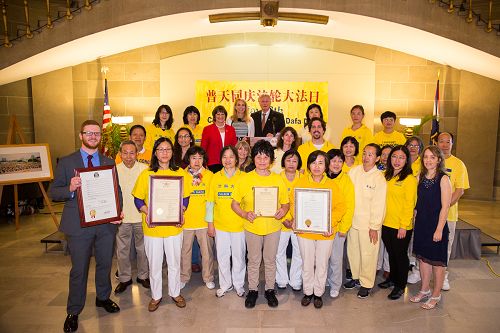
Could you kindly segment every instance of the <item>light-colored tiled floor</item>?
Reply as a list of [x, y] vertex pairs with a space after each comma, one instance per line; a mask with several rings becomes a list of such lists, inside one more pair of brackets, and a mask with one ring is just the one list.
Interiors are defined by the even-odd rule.
[[[450, 263], [451, 291], [443, 293], [443, 300], [437, 310], [425, 311], [408, 301], [408, 295], [398, 301], [390, 301], [386, 298], [387, 292], [376, 287], [369, 299], [361, 300], [356, 297], [356, 291], [342, 290], [338, 299], [331, 300], [328, 296], [324, 297], [325, 305], [320, 311], [311, 306], [305, 308], [300, 305], [301, 294], [288, 290], [277, 293], [281, 305], [274, 310], [268, 307], [261, 291], [256, 308], [249, 310], [244, 308], [244, 299], [239, 297], [233, 292], [218, 300], [201, 282], [201, 274], [195, 274], [183, 293], [187, 301], [187, 308], [179, 309], [166, 297], [157, 312], [149, 313], [146, 308], [150, 295], [148, 291], [135, 284], [122, 295], [112, 297], [121, 307], [121, 313], [109, 314], [94, 306], [95, 293], [93, 277], [94, 267], [92, 262], [89, 278], [87, 304], [80, 316], [80, 327], [78, 332], [132, 332], [136, 333], [163, 332], [347, 332], [500, 332], [500, 278], [494, 278], [484, 261], [466, 260], [455, 260]], [[40, 239], [56, 230], [48, 214], [22, 217], [20, 230], [16, 232], [14, 226], [0, 219], [0, 332], [61, 332], [64, 321], [70, 258], [61, 254], [45, 253]], [[476, 225], [476, 220], [484, 224], [484, 228], [496, 237], [500, 236], [500, 204], [464, 200], [461, 204], [461, 217]], [[500, 257], [492, 255], [487, 257], [496, 271], [500, 273]], [[409, 293], [417, 291], [419, 285], [409, 286]], [[113, 278], [113, 287], [117, 284]]]

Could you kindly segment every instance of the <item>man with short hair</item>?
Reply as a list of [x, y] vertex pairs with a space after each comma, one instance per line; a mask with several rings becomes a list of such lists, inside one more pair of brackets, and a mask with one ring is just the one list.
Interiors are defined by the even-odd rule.
[[273, 137], [282, 130], [285, 126], [285, 122], [283, 114], [275, 111], [271, 109], [271, 98], [269, 94], [265, 93], [260, 95], [258, 99], [261, 110], [257, 112], [252, 113], [251, 116], [254, 120], [255, 132], [255, 137]]
[[381, 122], [383, 126], [383, 130], [375, 134], [374, 139], [374, 143], [378, 144], [381, 147], [388, 145], [392, 147], [399, 145], [404, 145], [406, 141], [405, 137], [401, 132], [395, 131], [394, 127], [396, 123], [397, 118], [395, 113], [390, 111], [385, 111], [380, 115]]
[[[69, 278], [69, 292], [67, 304], [67, 316], [63, 328], [65, 332], [75, 332], [78, 328], [78, 316], [83, 309], [85, 304], [90, 257], [94, 253], [96, 264], [95, 274], [96, 296], [96, 307], [103, 307], [107, 312], [112, 313], [120, 311], [118, 305], [109, 298], [112, 290], [111, 286], [110, 275], [116, 230], [116, 225], [119, 221], [82, 228], [80, 224], [79, 208], [76, 196], [76, 191], [81, 185], [81, 177], [74, 176], [76, 168], [83, 168], [114, 165], [114, 161], [99, 153], [98, 149], [102, 134], [100, 124], [93, 120], [87, 120], [82, 123], [79, 136], [82, 143], [81, 148], [77, 151], [60, 159], [57, 166], [54, 180], [49, 190], [52, 199], [65, 202], [59, 230], [66, 235], [71, 258], [72, 266]], [[121, 205], [121, 191], [118, 187], [119, 196]]]
[[124, 292], [132, 282], [130, 251], [132, 241], [132, 237], [134, 237], [135, 250], [137, 254], [137, 276], [136, 281], [145, 288], [150, 289], [149, 272], [147, 259], [144, 246], [144, 236], [142, 226], [142, 218], [141, 214], [136, 208], [134, 202], [134, 198], [131, 194], [140, 173], [149, 167], [147, 165], [136, 161], [137, 153], [137, 147], [134, 141], [129, 140], [122, 142], [120, 149], [120, 154], [122, 159], [122, 163], [117, 164], [117, 170], [120, 181], [120, 185], [124, 194], [123, 201], [124, 221], [118, 228], [116, 236], [116, 251], [118, 264], [119, 282], [114, 291], [117, 294]]
[[[316, 117], [310, 120], [308, 124], [309, 133], [311, 134], [311, 140], [306, 142], [301, 145], [297, 149], [302, 161], [307, 161], [309, 155], [316, 150], [320, 150], [327, 153], [331, 149], [336, 148], [330, 142], [324, 139], [324, 134], [326, 130], [326, 124], [324, 120], [320, 118]], [[305, 164], [307, 163], [303, 163], [303, 169], [306, 170]]]
[[[151, 150], [144, 147], [144, 143], [146, 138], [146, 129], [142, 125], [136, 124], [131, 127], [129, 131], [129, 138], [137, 147], [137, 161], [149, 165], [150, 163], [152, 154]], [[115, 157], [115, 163], [118, 165], [122, 160], [121, 156], [121, 152]]]

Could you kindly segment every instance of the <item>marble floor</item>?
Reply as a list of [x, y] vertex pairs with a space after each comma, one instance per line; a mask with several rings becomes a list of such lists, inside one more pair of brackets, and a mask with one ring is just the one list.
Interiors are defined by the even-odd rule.
[[[244, 308], [244, 300], [232, 292], [219, 299], [202, 284], [200, 274], [194, 274], [191, 281], [182, 293], [187, 301], [187, 308], [179, 309], [167, 297], [156, 312], [150, 313], [146, 309], [150, 296], [149, 292], [135, 284], [120, 296], [111, 295], [121, 308], [121, 313], [109, 314], [94, 305], [95, 293], [93, 277], [94, 267], [92, 262], [89, 276], [87, 304], [80, 316], [79, 332], [309, 332], [500, 332], [500, 280], [491, 273], [483, 260], [453, 260], [450, 264], [450, 276], [451, 290], [443, 293], [443, 300], [437, 309], [430, 311], [423, 310], [408, 301], [408, 295], [397, 301], [389, 301], [386, 297], [388, 292], [375, 287], [371, 296], [363, 300], [358, 299], [355, 291], [342, 290], [339, 297], [333, 300], [326, 295], [324, 308], [317, 310], [311, 305], [305, 308], [300, 305], [302, 295], [289, 290], [278, 292], [279, 307], [274, 309], [267, 307], [262, 290], [256, 308], [249, 310]], [[11, 221], [0, 219], [0, 332], [61, 332], [66, 313], [66, 302], [70, 258], [62, 254], [46, 253], [40, 239], [56, 230], [49, 215], [38, 214], [33, 216], [22, 216], [20, 230], [16, 231]], [[492, 202], [462, 201], [460, 211], [461, 217], [471, 223], [478, 225], [495, 237], [500, 238], [500, 204]], [[486, 256], [495, 271], [500, 273], [500, 257], [495, 254]], [[418, 291], [418, 285], [410, 285], [407, 292], [412, 293]], [[166, 278], [163, 286], [166, 291]], [[113, 287], [117, 284], [113, 278]]]

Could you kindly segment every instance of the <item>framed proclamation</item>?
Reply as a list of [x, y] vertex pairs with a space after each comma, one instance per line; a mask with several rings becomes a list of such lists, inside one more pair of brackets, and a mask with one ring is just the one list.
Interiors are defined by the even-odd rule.
[[81, 185], [77, 190], [77, 198], [80, 216], [80, 226], [87, 227], [107, 223], [120, 220], [121, 208], [119, 203], [118, 184], [117, 172], [115, 166], [105, 166], [75, 169], [75, 176], [81, 177]]
[[254, 213], [259, 217], [274, 217], [278, 208], [278, 201], [279, 187], [273, 187], [253, 187], [254, 197]]
[[172, 226], [182, 223], [183, 177], [182, 176], [150, 176], [148, 218], [148, 225], [153, 226]]
[[294, 188], [295, 202], [295, 232], [312, 233], [322, 234], [327, 232], [331, 232], [331, 218], [330, 214], [331, 210], [331, 189], [300, 188]]

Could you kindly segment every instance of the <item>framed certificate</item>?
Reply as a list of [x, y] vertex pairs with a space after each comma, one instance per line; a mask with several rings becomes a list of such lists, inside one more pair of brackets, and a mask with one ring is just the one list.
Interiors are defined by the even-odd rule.
[[279, 187], [253, 187], [254, 197], [254, 213], [259, 217], [274, 217], [278, 208], [278, 201]]
[[182, 206], [183, 184], [183, 176], [150, 176], [148, 216], [149, 217], [148, 225], [153, 226], [173, 226], [182, 223]]
[[295, 232], [312, 233], [322, 234], [326, 232], [331, 232], [331, 218], [330, 214], [331, 210], [331, 189], [298, 188], [294, 188], [295, 202]]
[[75, 176], [81, 177], [81, 185], [77, 190], [77, 196], [80, 218], [80, 226], [87, 227], [111, 222], [120, 220], [121, 210], [119, 202], [118, 181], [116, 169], [114, 165], [105, 166], [75, 169]]

